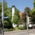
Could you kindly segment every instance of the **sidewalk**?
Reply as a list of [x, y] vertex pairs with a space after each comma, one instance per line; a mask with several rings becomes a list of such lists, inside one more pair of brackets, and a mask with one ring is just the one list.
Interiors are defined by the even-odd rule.
[[33, 33], [29, 34], [30, 35], [35, 35], [35, 34], [31, 34]]
[[[16, 31], [4, 32], [4, 35], [27, 35], [27, 30], [20, 30]], [[30, 30], [29, 31], [30, 34], [28, 35], [35, 35], [35, 28], [34, 30], [32, 29]]]

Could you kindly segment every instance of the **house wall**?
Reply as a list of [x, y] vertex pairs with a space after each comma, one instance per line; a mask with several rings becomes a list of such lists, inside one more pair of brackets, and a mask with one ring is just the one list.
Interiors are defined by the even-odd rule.
[[23, 15], [22, 17], [23, 13], [21, 12], [18, 14], [20, 15], [20, 19], [22, 19]]

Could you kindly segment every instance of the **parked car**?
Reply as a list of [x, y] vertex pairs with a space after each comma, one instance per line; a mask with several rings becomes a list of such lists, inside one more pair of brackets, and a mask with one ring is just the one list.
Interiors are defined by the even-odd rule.
[[28, 26], [29, 29], [33, 29], [33, 24], [30, 23]]
[[33, 28], [35, 29], [35, 24], [33, 24]]

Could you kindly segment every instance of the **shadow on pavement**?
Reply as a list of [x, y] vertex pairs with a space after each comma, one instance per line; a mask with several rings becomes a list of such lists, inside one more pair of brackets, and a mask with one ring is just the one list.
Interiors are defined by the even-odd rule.
[[1, 31], [0, 29], [0, 33], [1, 35]]

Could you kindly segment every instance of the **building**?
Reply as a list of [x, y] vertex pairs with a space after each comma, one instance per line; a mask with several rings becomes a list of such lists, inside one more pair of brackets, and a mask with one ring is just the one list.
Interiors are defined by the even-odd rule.
[[19, 12], [20, 18], [21, 20], [23, 16], [22, 17], [23, 13], [21, 12]]

